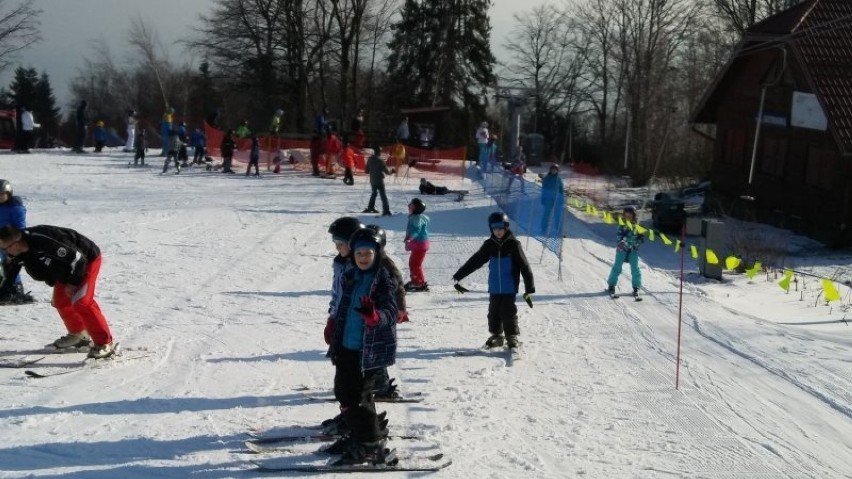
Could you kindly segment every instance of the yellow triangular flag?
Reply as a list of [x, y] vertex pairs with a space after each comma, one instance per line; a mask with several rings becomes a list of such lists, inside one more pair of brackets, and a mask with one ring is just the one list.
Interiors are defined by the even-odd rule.
[[661, 233], [659, 235], [665, 246], [666, 245], [670, 245], [673, 243], [665, 234]]
[[698, 250], [696, 246], [692, 245], [690, 245], [690, 249], [692, 258], [694, 259], [698, 259]]
[[725, 261], [726, 265], [726, 269], [730, 270], [734, 270], [735, 269], [741, 264], [741, 260], [740, 259], [733, 256], [728, 256]]
[[759, 272], [763, 265], [759, 262], [755, 262], [755, 263], [751, 269], [744, 270], [747, 276], [750, 280], [754, 278], [755, 275]]
[[586, 213], [591, 214], [592, 209], [591, 205], [589, 205], [587, 204], [585, 208]]
[[607, 212], [605, 212], [604, 215], [605, 215], [604, 220], [606, 224], [614, 224], [615, 222], [615, 220], [613, 218], [611, 213]]
[[651, 242], [655, 241], [654, 232], [655, 234], [654, 230], [649, 230], [649, 241], [651, 241]]
[[675, 246], [674, 251], [676, 253], [679, 251], [682, 244], [680, 240], [678, 240], [675, 242]]
[[591, 214], [595, 216], [599, 215], [598, 214], [598, 210], [595, 207], [591, 206], [590, 209]]
[[719, 263], [719, 259], [713, 251], [709, 249], [708, 248], [705, 252], [706, 260], [708, 264], [714, 264], [714, 265]]
[[786, 291], [789, 292], [790, 284], [791, 281], [793, 276], [793, 272], [789, 270], [785, 270], [784, 277], [778, 283], [779, 286]]
[[621, 216], [618, 217], [618, 222], [619, 226], [623, 226], [626, 224]]
[[832, 281], [828, 279], [822, 279], [822, 283], [826, 301], [828, 302], [840, 300], [841, 298], [839, 293], [835, 287]]
[[635, 228], [636, 233], [641, 235], [642, 234], [646, 233], [648, 230], [648, 229], [636, 223]]

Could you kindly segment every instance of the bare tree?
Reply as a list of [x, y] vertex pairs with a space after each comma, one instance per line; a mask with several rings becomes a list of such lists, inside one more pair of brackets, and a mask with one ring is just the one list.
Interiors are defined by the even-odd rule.
[[737, 38], [743, 35], [751, 26], [767, 17], [800, 3], [805, 0], [712, 0], [712, 4], [716, 12], [732, 32]]
[[25, 0], [19, 3], [14, 3], [4, 0], [0, 0], [0, 71], [4, 70], [12, 64], [16, 54], [36, 42], [40, 40], [39, 23], [38, 16], [42, 11], [33, 7], [34, 0]]
[[167, 88], [166, 78], [169, 68], [167, 55], [155, 31], [150, 28], [141, 17], [137, 16], [131, 23], [131, 27], [127, 35], [127, 40], [130, 45], [137, 53], [141, 66], [152, 72], [157, 82], [163, 102], [164, 109], [170, 107], [169, 98], [169, 92]]
[[577, 85], [585, 66], [585, 56], [583, 52], [578, 52], [576, 39], [573, 35], [574, 27], [566, 15], [551, 5], [543, 5], [523, 14], [515, 14], [514, 19], [518, 24], [505, 47], [510, 52], [511, 60], [507, 67], [510, 83], [533, 91], [535, 96], [535, 105], [533, 131], [537, 131], [541, 114], [546, 109], [553, 112], [565, 109], [570, 115], [577, 107]]

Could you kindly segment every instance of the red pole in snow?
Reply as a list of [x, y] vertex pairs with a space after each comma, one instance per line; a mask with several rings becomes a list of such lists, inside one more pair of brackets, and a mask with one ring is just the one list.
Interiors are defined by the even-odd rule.
[[685, 223], [682, 227], [681, 236], [681, 261], [680, 274], [679, 295], [678, 318], [677, 348], [676, 361], [676, 390], [680, 389], [679, 388], [680, 353], [681, 347], [682, 313], [683, 291], [684, 269], [685, 247]]

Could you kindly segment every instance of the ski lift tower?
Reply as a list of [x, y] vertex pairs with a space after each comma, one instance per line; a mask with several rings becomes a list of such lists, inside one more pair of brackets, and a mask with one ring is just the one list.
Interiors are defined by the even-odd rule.
[[526, 107], [535, 96], [531, 89], [520, 87], [498, 87], [496, 89], [495, 100], [507, 100], [508, 108], [508, 130], [509, 150], [511, 157], [515, 157], [519, 146], [520, 130], [520, 119]]

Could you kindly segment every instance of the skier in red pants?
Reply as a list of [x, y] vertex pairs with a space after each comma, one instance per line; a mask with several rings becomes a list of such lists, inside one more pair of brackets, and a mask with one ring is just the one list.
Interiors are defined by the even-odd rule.
[[73, 230], [55, 226], [43, 225], [20, 229], [8, 225], [0, 228], [0, 247], [9, 257], [3, 266], [5, 274], [0, 291], [12, 286], [22, 266], [32, 278], [53, 286], [53, 303], [66, 327], [68, 334], [56, 340], [52, 345], [57, 349], [66, 349], [90, 346], [88, 357], [98, 359], [112, 356], [115, 352], [112, 336], [108, 325], [94, 297], [96, 283], [101, 263], [100, 250], [94, 242]]
[[409, 210], [409, 216], [405, 239], [405, 249], [410, 252], [409, 265], [411, 281], [405, 285], [406, 291], [414, 292], [423, 291], [428, 291], [428, 284], [425, 279], [425, 275], [422, 267], [426, 254], [429, 249], [429, 239], [428, 226], [430, 221], [429, 217], [423, 214], [426, 208], [422, 200], [418, 198], [413, 198], [408, 206]]

